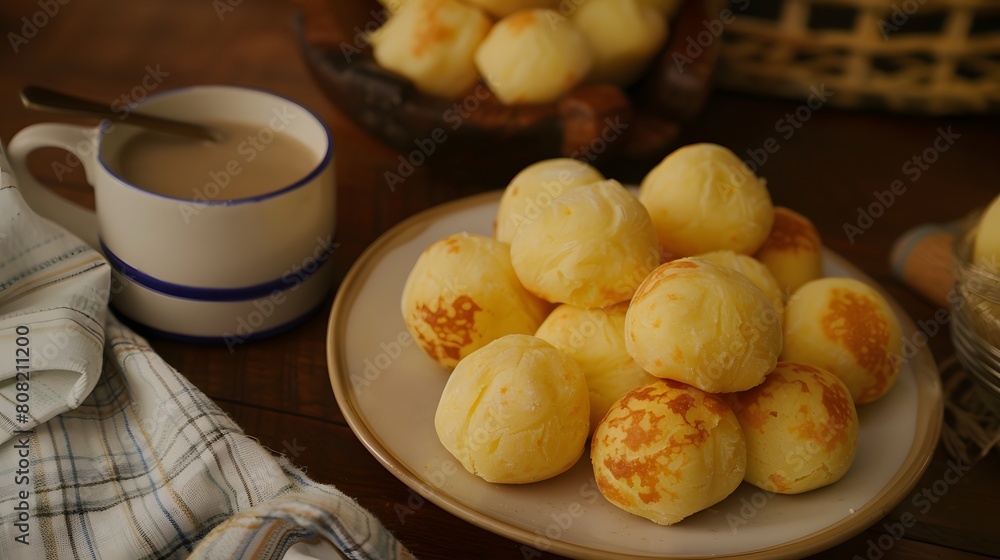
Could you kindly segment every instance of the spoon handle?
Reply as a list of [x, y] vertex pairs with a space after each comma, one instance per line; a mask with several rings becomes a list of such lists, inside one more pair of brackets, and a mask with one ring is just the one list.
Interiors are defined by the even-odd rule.
[[21, 100], [26, 108], [60, 113], [113, 119], [166, 133], [217, 142], [222, 139], [220, 132], [205, 126], [163, 118], [134, 111], [122, 114], [113, 111], [110, 106], [66, 94], [39, 86], [24, 86], [21, 91]]

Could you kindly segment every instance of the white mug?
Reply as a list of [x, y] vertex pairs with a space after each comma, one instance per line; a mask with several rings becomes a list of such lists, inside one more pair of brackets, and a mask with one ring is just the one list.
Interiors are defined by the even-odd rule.
[[[307, 148], [311, 171], [289, 184], [277, 184], [266, 193], [244, 198], [215, 198], [227, 179], [224, 172], [179, 190], [191, 196], [165, 196], [129, 183], [111, 164], [140, 129], [106, 120], [95, 128], [53, 123], [31, 125], [15, 135], [8, 144], [9, 159], [25, 199], [36, 212], [62, 225], [104, 254], [113, 269], [112, 304], [122, 317], [163, 336], [223, 341], [230, 345], [288, 329], [319, 305], [332, 287], [335, 214], [334, 154], [331, 133], [319, 117], [298, 103], [271, 93], [245, 87], [212, 85], [183, 88], [149, 97], [132, 110], [196, 123], [239, 122], [257, 131], [254, 146], [262, 150], [277, 133], [288, 134]], [[68, 201], [35, 180], [26, 168], [28, 153], [43, 147], [59, 147], [77, 155], [95, 195], [96, 213]], [[239, 157], [249, 157], [250, 151], [235, 155], [228, 163], [253, 169]]]

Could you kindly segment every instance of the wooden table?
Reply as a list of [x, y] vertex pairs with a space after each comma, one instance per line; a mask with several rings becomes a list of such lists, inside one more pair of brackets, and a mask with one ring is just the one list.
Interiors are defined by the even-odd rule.
[[[338, 281], [369, 243], [400, 220], [434, 204], [505, 185], [509, 176], [483, 176], [457, 182], [431, 165], [422, 166], [394, 193], [385, 185], [384, 172], [396, 169], [398, 154], [382, 146], [336, 111], [309, 75], [293, 33], [293, 5], [273, 0], [145, 0], [141, 2], [5, 0], [0, 7], [0, 22], [6, 38], [0, 49], [0, 138], [6, 141], [23, 126], [53, 118], [21, 109], [16, 92], [24, 84], [44, 84], [109, 102], [131, 94], [151, 70], [164, 75], [156, 90], [202, 83], [235, 83], [270, 89], [308, 104], [331, 125], [336, 140], [339, 207], [338, 248], [335, 253]], [[956, 219], [1000, 193], [1000, 130], [996, 118], [929, 118], [820, 108], [787, 140], [775, 125], [800, 104], [718, 91], [712, 96], [701, 118], [685, 129], [683, 142], [709, 141], [726, 145], [744, 157], [774, 136], [781, 147], [760, 167], [776, 203], [796, 209], [814, 219], [825, 243], [879, 281], [917, 321], [932, 321], [937, 308], [891, 277], [887, 257], [891, 244], [903, 231], [918, 224]], [[238, 346], [235, 350], [152, 339], [155, 348], [265, 446], [287, 455], [317, 480], [335, 485], [375, 513], [420, 558], [522, 558], [521, 545], [470, 525], [417, 496], [382, 467], [354, 437], [336, 403], [328, 378], [325, 353], [327, 305], [297, 329], [272, 339]], [[873, 527], [817, 558], [1000, 558], [1000, 453], [989, 454], [928, 508], [916, 508], [910, 498], [943, 478], [949, 458], [940, 447], [912, 495]], [[897, 179], [905, 179], [907, 188], [853, 243], [845, 233], [845, 224], [857, 224], [859, 208], [867, 208]], [[915, 182], [904, 165], [931, 145], [941, 128], [961, 135]], [[884, 553], [871, 545], [905, 514], [915, 514], [917, 523]], [[626, 182], [640, 180], [647, 168], [635, 164], [605, 166], [605, 173]], [[939, 361], [954, 353], [946, 329], [930, 337], [930, 348]], [[58, 185], [81, 199], [82, 172], [76, 171]], [[39, 174], [52, 180], [50, 165], [38, 164]]]

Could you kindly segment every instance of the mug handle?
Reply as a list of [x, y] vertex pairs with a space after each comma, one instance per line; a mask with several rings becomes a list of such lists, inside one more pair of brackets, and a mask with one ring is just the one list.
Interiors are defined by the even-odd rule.
[[[98, 132], [97, 128], [55, 123], [43, 123], [28, 126], [17, 133], [7, 145], [7, 154], [16, 182], [24, 199], [36, 213], [61, 225], [96, 250], [100, 250], [98, 238], [98, 222], [95, 212], [62, 197], [38, 181], [30, 172], [27, 165], [27, 156], [37, 148], [54, 147], [66, 150], [76, 156], [82, 164], [87, 181], [93, 189], [95, 155], [97, 148]], [[88, 155], [80, 145], [90, 146], [91, 151]]]

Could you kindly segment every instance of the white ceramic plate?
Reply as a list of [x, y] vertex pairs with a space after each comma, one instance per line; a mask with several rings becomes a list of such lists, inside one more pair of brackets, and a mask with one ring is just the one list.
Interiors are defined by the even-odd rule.
[[[798, 557], [826, 549], [855, 535], [882, 518], [911, 491], [926, 468], [939, 437], [943, 408], [937, 370], [929, 351], [924, 347], [906, 362], [898, 382], [882, 400], [860, 407], [861, 432], [856, 460], [848, 474], [837, 484], [801, 495], [770, 495], [745, 483], [726, 500], [675, 525], [663, 527], [614, 507], [597, 490], [586, 451], [574, 468], [550, 480], [527, 485], [490, 484], [466, 472], [438, 441], [433, 424], [435, 410], [448, 373], [424, 354], [408, 335], [401, 316], [400, 299], [405, 279], [420, 253], [435, 241], [462, 230], [490, 236], [500, 194], [495, 191], [442, 205], [404, 221], [373, 243], [352, 268], [337, 294], [330, 318], [327, 347], [330, 376], [337, 401], [355, 434], [380, 462], [411, 489], [464, 520], [524, 544], [521, 554], [530, 559], [534, 548], [582, 559], [628, 558], [765, 558]], [[869, 277], [829, 251], [824, 256], [825, 275], [854, 277], [875, 285]], [[908, 339], [916, 332], [912, 321], [892, 302]]]

